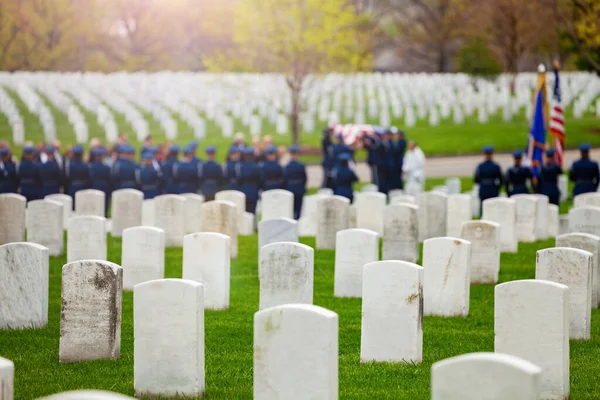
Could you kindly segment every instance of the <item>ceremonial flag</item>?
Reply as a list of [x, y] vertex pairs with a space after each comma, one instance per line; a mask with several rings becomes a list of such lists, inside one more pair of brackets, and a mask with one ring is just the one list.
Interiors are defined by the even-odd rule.
[[545, 150], [546, 124], [546, 112], [547, 108], [546, 101], [546, 86], [545, 69], [542, 64], [539, 69], [538, 80], [534, 97], [534, 106], [533, 115], [527, 148], [527, 165], [531, 168], [533, 177], [538, 177], [540, 172], [543, 160], [543, 154]]
[[550, 123], [549, 128], [550, 134], [553, 138], [553, 146], [555, 150], [555, 159], [557, 164], [562, 167], [564, 154], [565, 130], [564, 111], [561, 104], [561, 96], [559, 74], [559, 67], [558, 63], [555, 63], [554, 68], [555, 80], [553, 98], [553, 104], [550, 117]]

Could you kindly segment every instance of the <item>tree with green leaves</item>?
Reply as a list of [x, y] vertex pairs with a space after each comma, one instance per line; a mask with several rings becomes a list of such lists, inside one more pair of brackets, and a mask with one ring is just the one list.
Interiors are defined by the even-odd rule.
[[488, 46], [487, 41], [482, 38], [475, 38], [464, 45], [459, 51], [456, 58], [457, 70], [478, 78], [493, 79], [503, 72], [503, 67]]

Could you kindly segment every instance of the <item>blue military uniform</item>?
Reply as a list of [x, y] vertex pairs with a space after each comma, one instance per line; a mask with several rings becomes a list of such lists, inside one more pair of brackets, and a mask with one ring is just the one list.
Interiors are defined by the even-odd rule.
[[406, 151], [407, 143], [405, 138], [401, 136], [395, 144], [394, 154], [396, 163], [396, 172], [394, 175], [394, 189], [404, 189], [403, 181], [402, 177], [403, 159]]
[[[530, 192], [526, 182], [531, 181], [532, 177], [532, 173], [530, 169], [526, 167], [519, 165], [515, 165], [506, 172], [506, 181], [505, 183], [508, 196], [519, 194], [529, 194]], [[522, 151], [515, 151], [513, 155], [515, 159], [520, 159], [522, 156]]]
[[[194, 141], [192, 142], [190, 142], [187, 146], [187, 148], [194, 152], [195, 152], [199, 144], [198, 142]], [[202, 162], [202, 160], [194, 154], [191, 161], [197, 168]]]
[[[358, 181], [356, 174], [349, 167], [339, 164], [333, 171], [333, 186], [334, 194], [348, 198], [352, 203], [353, 199], [353, 183]], [[348, 153], [344, 153], [340, 155], [340, 161], [349, 161], [351, 157]]]
[[[287, 190], [294, 194], [294, 218], [299, 220], [301, 212], [303, 199], [306, 192], [306, 187], [307, 177], [305, 165], [293, 159], [284, 169], [284, 173]], [[298, 153], [299, 150], [298, 146], [290, 146], [290, 153]]]
[[[205, 201], [211, 201], [215, 199], [215, 195], [221, 188], [223, 184], [223, 171], [221, 166], [214, 161], [209, 160], [200, 165], [199, 173], [200, 185], [200, 189], [205, 198]], [[205, 149], [207, 154], [213, 154], [217, 151], [215, 146], [210, 146]]]
[[[136, 172], [136, 178], [139, 189], [144, 193], [144, 199], [152, 199], [161, 194], [162, 182], [162, 172], [156, 169], [152, 164], [148, 166], [141, 166]], [[148, 151], [142, 154], [142, 159], [148, 160], [153, 158], [153, 154]]]
[[[264, 191], [275, 189], [283, 189], [285, 184], [284, 177], [283, 169], [280, 164], [276, 161], [265, 160], [261, 167], [262, 181], [263, 182], [262, 187]], [[271, 146], [265, 150], [266, 154], [274, 154], [276, 150], [275, 146]]]
[[80, 145], [75, 145], [72, 150], [74, 158], [68, 162], [65, 168], [65, 181], [66, 193], [75, 199], [75, 194], [77, 191], [84, 190], [91, 188], [91, 181], [90, 170], [88, 166], [81, 158], [83, 151], [83, 147]]
[[322, 187], [327, 188], [332, 188], [332, 182], [331, 175], [334, 163], [333, 151], [333, 147], [328, 127], [323, 132], [323, 137], [321, 141], [321, 145], [323, 156], [322, 164], [324, 176]]
[[399, 175], [397, 169], [396, 150], [394, 141], [388, 140], [383, 140], [384, 156], [384, 162], [385, 176], [386, 180], [383, 193], [387, 194], [391, 190], [400, 188], [399, 179]]
[[[574, 182], [575, 184], [573, 192], [573, 196], [590, 192], [596, 192], [600, 181], [600, 170], [597, 162], [590, 160], [587, 156], [581, 158], [573, 163], [569, 174], [570, 180]], [[590, 150], [591, 146], [587, 144], [582, 144], [579, 149], [583, 152], [587, 152]]]
[[[550, 204], [559, 205], [561, 193], [558, 184], [558, 179], [563, 173], [561, 167], [552, 161], [548, 161], [542, 168], [540, 176], [540, 183], [541, 193], [549, 197]], [[548, 157], [553, 157], [555, 153], [554, 149], [550, 149], [546, 151]]]
[[[111, 173], [113, 190], [128, 189], [137, 189], [136, 172], [138, 167], [133, 161], [125, 159], [118, 159], [114, 164]], [[136, 152], [131, 146], [126, 145], [120, 150], [124, 153], [129, 154]]]
[[[40, 175], [42, 183], [42, 197], [52, 194], [56, 194], [60, 193], [61, 188], [63, 180], [63, 176], [61, 168], [55, 160], [49, 160], [45, 163], [40, 165]], [[53, 148], [49, 149], [45, 149], [49, 152], [53, 152]]]
[[[189, 193], [195, 193], [198, 191], [199, 175], [199, 164], [197, 164], [192, 160], [188, 161], [182, 161], [173, 167], [173, 175], [178, 185], [178, 193], [182, 194]], [[191, 153], [191, 149], [188, 145], [184, 151], [187, 155]]]
[[[237, 166], [241, 161], [233, 161], [228, 158], [226, 162], [224, 171], [224, 175], [226, 182], [226, 186], [228, 190], [239, 190], [239, 186], [237, 170]], [[228, 153], [229, 154], [235, 153], [241, 151], [237, 147], [233, 146], [229, 148]]]
[[0, 157], [6, 158], [5, 162], [0, 160], [0, 193], [17, 193], [19, 185], [19, 179], [16, 165], [9, 159], [10, 153], [10, 149], [0, 149]]
[[[479, 164], [477, 168], [474, 179], [475, 183], [479, 184], [479, 197], [482, 202], [487, 199], [497, 197], [503, 182], [502, 172], [500, 166], [491, 160], [487, 160]], [[493, 148], [489, 146], [484, 149], [484, 153], [489, 154], [493, 153]]]
[[94, 160], [89, 165], [91, 181], [91, 188], [97, 190], [102, 191], [105, 195], [105, 210], [107, 211], [110, 204], [112, 188], [111, 181], [111, 168], [96, 158], [107, 153], [104, 148], [99, 148], [94, 151]]
[[178, 160], [179, 146], [173, 144], [169, 149], [169, 154], [166, 158], [162, 165], [162, 173], [164, 184], [164, 190], [165, 194], [178, 194], [178, 185], [173, 175], [173, 169], [179, 162]]
[[[40, 171], [38, 164], [31, 160], [25, 160], [23, 159], [20, 164], [18, 169], [18, 173], [20, 180], [20, 193], [29, 201], [40, 199], [42, 198], [42, 191]], [[26, 146], [23, 151], [29, 154], [34, 153], [35, 149], [31, 146]]]
[[[255, 214], [256, 210], [256, 205], [259, 195], [259, 191], [261, 187], [261, 172], [259, 167], [255, 162], [247, 161], [242, 161], [236, 164], [235, 168], [239, 190], [246, 195], [246, 211]], [[243, 151], [248, 154], [253, 154], [253, 148], [247, 148]]]

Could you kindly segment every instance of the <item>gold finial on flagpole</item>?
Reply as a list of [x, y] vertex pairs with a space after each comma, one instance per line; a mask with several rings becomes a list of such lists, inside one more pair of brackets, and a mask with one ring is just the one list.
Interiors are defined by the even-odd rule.
[[560, 64], [558, 60], [555, 60], [553, 64], [554, 68], [558, 70], [560, 69]]
[[546, 71], [545, 65], [542, 63], [540, 63], [538, 67], [538, 72], [541, 73], [545, 73]]

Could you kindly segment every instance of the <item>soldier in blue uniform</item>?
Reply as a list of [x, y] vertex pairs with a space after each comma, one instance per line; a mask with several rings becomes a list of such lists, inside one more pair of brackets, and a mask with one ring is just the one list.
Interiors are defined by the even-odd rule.
[[26, 146], [23, 150], [22, 160], [18, 168], [18, 174], [20, 178], [20, 193], [29, 201], [36, 200], [42, 198], [42, 191], [39, 164], [34, 162], [35, 156], [35, 148], [32, 146]]
[[300, 150], [298, 146], [291, 146], [289, 149], [291, 157], [291, 160], [284, 170], [284, 174], [287, 187], [287, 190], [293, 193], [294, 197], [294, 218], [299, 220], [301, 212], [303, 199], [306, 192], [306, 188], [307, 176], [305, 166], [297, 160], [299, 151]]
[[165, 160], [162, 165], [162, 174], [164, 182], [164, 194], [178, 194], [178, 186], [173, 175], [173, 171], [175, 166], [179, 163], [178, 158], [179, 152], [180, 150], [178, 145], [173, 145], [169, 147], [169, 152]]
[[580, 144], [579, 149], [581, 154], [581, 158], [573, 163], [569, 174], [570, 180], [574, 182], [573, 196], [590, 192], [596, 192], [600, 181], [600, 173], [598, 163], [590, 159], [590, 152], [591, 146], [588, 144]]
[[239, 186], [237, 170], [237, 166], [240, 162], [241, 154], [241, 150], [236, 146], [231, 146], [228, 151], [228, 158], [225, 164], [224, 172], [224, 176], [226, 181], [226, 188], [229, 190], [239, 190]]
[[541, 193], [549, 197], [549, 202], [558, 206], [559, 204], [561, 194], [558, 185], [558, 179], [563, 173], [561, 166], [557, 165], [554, 158], [555, 154], [555, 149], [548, 149], [546, 152], [546, 163], [541, 170], [540, 183]]
[[506, 183], [505, 181], [507, 195], [510, 196], [517, 194], [529, 194], [530, 192], [528, 185], [528, 180], [531, 184], [532, 177], [533, 178], [531, 170], [527, 167], [522, 166], [522, 161], [523, 151], [518, 150], [513, 152], [514, 164], [506, 173]]
[[342, 153], [339, 157], [338, 166], [333, 171], [333, 186], [334, 194], [348, 198], [353, 203], [353, 184], [358, 181], [356, 174], [349, 167], [349, 162], [351, 158], [350, 154], [346, 153]]
[[71, 151], [71, 158], [68, 162], [65, 168], [65, 186], [66, 188], [65, 192], [75, 200], [75, 194], [77, 191], [89, 189], [91, 188], [91, 179], [89, 166], [83, 161], [83, 146], [79, 145], [74, 145]]
[[396, 168], [394, 176], [395, 176], [395, 182], [394, 189], [404, 189], [403, 181], [402, 176], [402, 171], [404, 155], [406, 151], [407, 143], [405, 137], [405, 132], [396, 130], [397, 137], [398, 137], [394, 147], [394, 155], [396, 163]]
[[40, 165], [40, 173], [42, 184], [42, 198], [47, 195], [60, 193], [63, 180], [63, 174], [61, 169], [54, 157], [54, 147], [46, 147], [44, 151], [47, 157], [46, 162]]
[[485, 160], [477, 167], [474, 178], [474, 182], [479, 185], [479, 195], [481, 202], [487, 199], [497, 197], [502, 186], [503, 180], [502, 172], [500, 166], [493, 161], [493, 156], [494, 148], [491, 146], [486, 146], [483, 150]]
[[246, 211], [255, 214], [256, 212], [256, 205], [259, 195], [259, 191], [261, 187], [261, 172], [259, 167], [254, 160], [254, 148], [247, 148], [243, 150], [242, 162], [236, 164], [235, 168], [239, 190], [246, 195]]
[[215, 194], [223, 187], [223, 171], [221, 166], [215, 160], [216, 146], [208, 146], [205, 150], [207, 161], [200, 165], [199, 175], [200, 183], [200, 189], [205, 198], [205, 201], [211, 201], [215, 199]]
[[277, 161], [276, 147], [272, 145], [265, 150], [265, 155], [266, 159], [261, 167], [261, 171], [263, 183], [262, 187], [263, 191], [275, 189], [283, 189], [285, 183], [284, 178], [283, 170], [281, 166]]
[[13, 161], [11, 153], [9, 148], [0, 148], [0, 193], [17, 193], [19, 185], [19, 177], [17, 173], [17, 167]]
[[202, 161], [197, 155], [197, 149], [199, 145], [198, 141], [193, 141], [188, 144], [188, 147], [191, 151], [192, 155], [191, 162], [197, 167], [199, 166], [198, 165], [202, 163]]
[[322, 164], [323, 170], [323, 177], [324, 177], [322, 185], [323, 188], [332, 188], [332, 184], [331, 175], [333, 167], [334, 162], [333, 153], [333, 144], [331, 140], [331, 129], [326, 127], [323, 131], [323, 137], [321, 141], [321, 145], [323, 156]]
[[103, 162], [106, 155], [106, 149], [102, 147], [99, 147], [91, 151], [92, 160], [89, 166], [91, 181], [91, 188], [97, 190], [102, 191], [105, 195], [105, 212], [107, 212], [110, 204], [112, 190], [111, 179], [111, 168]]
[[142, 154], [140, 167], [136, 172], [136, 179], [139, 189], [144, 193], [144, 199], [152, 199], [161, 194], [162, 180], [162, 172], [154, 167], [153, 162], [153, 153], [148, 150]]
[[178, 185], [178, 194], [196, 193], [198, 189], [199, 177], [199, 164], [196, 164], [193, 159], [193, 147], [189, 145], [183, 149], [184, 156], [181, 162], [175, 165], [173, 169], [173, 176]]
[[137, 167], [136, 163], [133, 161], [135, 156], [135, 149], [129, 145], [120, 145], [119, 150], [119, 157], [113, 165], [111, 173], [112, 181], [112, 186], [114, 190], [127, 189], [137, 189], [136, 173]]
[[393, 133], [392, 129], [386, 129], [384, 132], [384, 137], [382, 142], [384, 151], [384, 165], [386, 182], [382, 193], [387, 194], [391, 189], [400, 189], [399, 176], [397, 169], [396, 150], [396, 146], [393, 140]]

